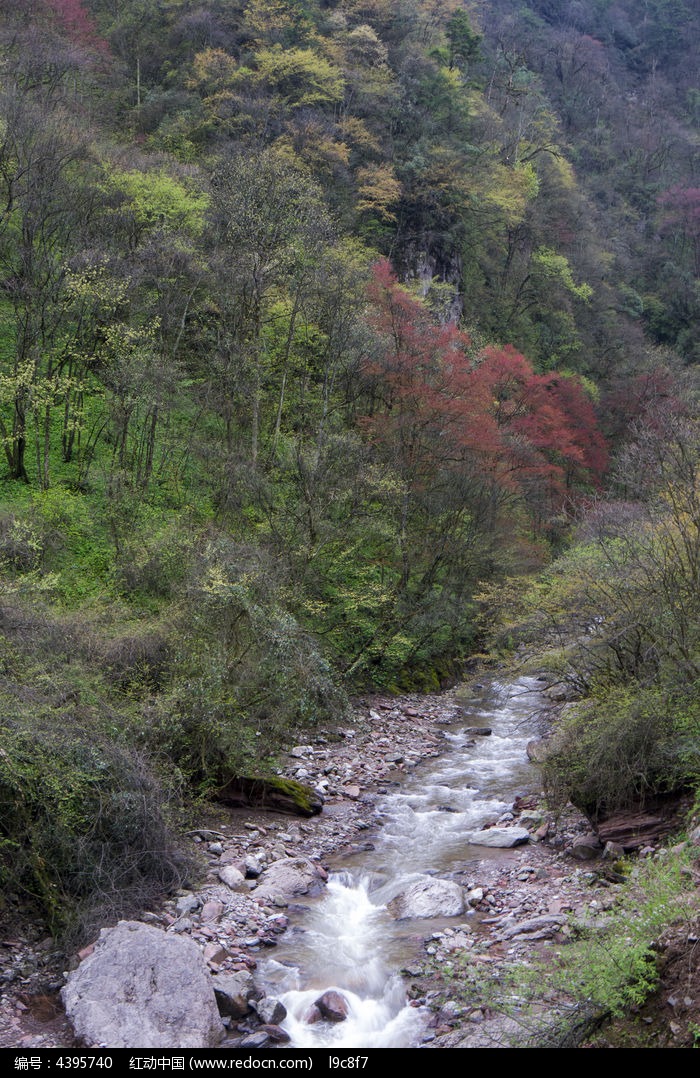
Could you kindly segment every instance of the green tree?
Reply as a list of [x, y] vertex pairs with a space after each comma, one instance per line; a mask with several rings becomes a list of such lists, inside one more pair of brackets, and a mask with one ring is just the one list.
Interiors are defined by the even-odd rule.
[[27, 449], [33, 426], [37, 477], [42, 486], [49, 486], [49, 455], [53, 409], [69, 391], [70, 380], [67, 371], [74, 330], [65, 287], [68, 260], [79, 251], [94, 201], [90, 180], [92, 167], [84, 134], [66, 112], [60, 96], [47, 95], [9, 77], [0, 95], [0, 200], [4, 209], [0, 218], [0, 260], [4, 281], [3, 306], [13, 325], [13, 340], [5, 342], [0, 385], [0, 432], [11, 478], [29, 481]]
[[302, 298], [314, 274], [314, 266], [330, 235], [330, 227], [319, 190], [287, 156], [271, 148], [254, 155], [238, 154], [222, 161], [212, 176], [212, 222], [216, 237], [214, 293], [217, 306], [214, 350], [208, 376], [216, 398], [216, 408], [224, 422], [226, 445], [230, 457], [241, 430], [247, 432], [250, 464], [257, 465], [260, 447], [265, 372], [268, 368], [264, 327], [272, 315], [271, 304], [283, 295], [289, 297], [286, 313], [286, 330], [278, 320], [276, 337], [283, 335], [285, 356], [276, 376], [276, 416], [284, 405], [289, 357]]

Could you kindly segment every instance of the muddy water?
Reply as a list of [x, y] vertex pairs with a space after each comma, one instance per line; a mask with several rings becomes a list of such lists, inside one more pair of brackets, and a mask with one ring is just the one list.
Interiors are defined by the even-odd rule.
[[[284, 1024], [295, 1047], [335, 1047], [342, 1048], [411, 1047], [420, 1042], [426, 1015], [408, 1004], [399, 970], [416, 950], [418, 941], [440, 924], [458, 924], [464, 917], [440, 922], [394, 921], [385, 905], [417, 874], [447, 875], [461, 864], [485, 857], [511, 858], [512, 853], [471, 845], [470, 836], [509, 809], [516, 795], [528, 792], [535, 779], [526, 755], [526, 743], [538, 734], [538, 717], [544, 705], [536, 680], [522, 678], [507, 684], [489, 686], [480, 696], [462, 700], [463, 716], [448, 732], [449, 752], [418, 767], [397, 790], [385, 796], [378, 807], [380, 824], [374, 848], [333, 874], [326, 892], [290, 930], [264, 971], [270, 993], [281, 998], [289, 1013]], [[344, 1022], [305, 1021], [311, 1007], [321, 993], [331, 988], [343, 994], [350, 1007]], [[492, 734], [484, 737], [468, 732], [471, 727], [490, 727]]]

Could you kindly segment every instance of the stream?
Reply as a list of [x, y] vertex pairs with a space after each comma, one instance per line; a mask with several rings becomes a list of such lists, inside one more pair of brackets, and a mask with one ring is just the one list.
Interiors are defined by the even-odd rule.
[[[414, 959], [424, 938], [433, 931], [464, 921], [469, 917], [396, 921], [386, 909], [387, 903], [416, 875], [447, 875], [486, 858], [512, 859], [513, 851], [471, 845], [470, 836], [509, 810], [515, 797], [530, 791], [536, 774], [526, 755], [526, 743], [538, 735], [538, 719], [544, 704], [539, 681], [523, 677], [507, 684], [491, 684], [478, 693], [456, 699], [463, 713], [444, 733], [451, 746], [440, 758], [422, 763], [394, 790], [383, 797], [378, 806], [378, 829], [372, 850], [354, 856], [332, 873], [325, 895], [308, 902], [308, 910], [295, 921], [262, 971], [269, 993], [280, 998], [289, 1013], [284, 1023], [293, 1047], [396, 1048], [417, 1046], [425, 1029], [426, 1013], [408, 1003], [400, 970]], [[348, 1017], [342, 1022], [317, 1021], [311, 1024], [305, 1019], [316, 998], [330, 989], [342, 993], [349, 1005]], [[492, 729], [489, 737], [471, 734], [475, 727]]]

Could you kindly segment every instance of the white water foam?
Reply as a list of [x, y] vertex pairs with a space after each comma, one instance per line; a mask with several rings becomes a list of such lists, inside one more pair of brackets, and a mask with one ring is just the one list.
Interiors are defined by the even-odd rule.
[[[536, 681], [523, 678], [508, 686], [494, 686], [495, 703], [472, 708], [464, 717], [464, 730], [446, 734], [453, 745], [449, 753], [417, 770], [398, 792], [386, 796], [381, 805], [383, 825], [373, 852], [367, 854], [363, 870], [332, 875], [325, 895], [279, 948], [281, 957], [290, 952], [292, 965], [275, 960], [266, 965], [271, 988], [289, 1012], [284, 1024], [293, 1046], [350, 1048], [407, 1047], [418, 1043], [426, 1020], [423, 1012], [406, 1001], [402, 979], [391, 963], [397, 924], [386, 911], [386, 903], [417, 873], [447, 871], [452, 861], [480, 853], [468, 843], [469, 835], [501, 815], [531, 775], [524, 748], [534, 734], [533, 715], [541, 704]], [[348, 1003], [348, 1016], [343, 1022], [306, 1021], [320, 995], [329, 989], [339, 992]], [[491, 726], [491, 736], [473, 736], [465, 731], [474, 726]], [[416, 922], [416, 935], [420, 935], [422, 922]]]

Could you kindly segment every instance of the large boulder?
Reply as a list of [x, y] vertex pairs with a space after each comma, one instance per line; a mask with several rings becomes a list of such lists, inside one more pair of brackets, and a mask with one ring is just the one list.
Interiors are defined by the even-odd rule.
[[231, 779], [220, 788], [216, 795], [218, 800], [236, 807], [250, 807], [283, 812], [309, 817], [320, 813], [323, 806], [323, 800], [318, 791], [294, 780], [279, 777], [265, 778], [253, 778], [237, 777]]
[[199, 948], [192, 940], [137, 922], [122, 921], [115, 927], [103, 930], [93, 951], [70, 976], [61, 994], [65, 1009], [77, 1035], [90, 1045], [102, 1045], [112, 1048], [208, 1048], [218, 1044], [224, 1031], [217, 1007], [211, 976]]
[[315, 895], [321, 891], [326, 881], [326, 873], [317, 865], [306, 857], [285, 857], [272, 862], [260, 875], [255, 893], [257, 896], [271, 899], [277, 896], [286, 900], [305, 895]]
[[529, 842], [530, 834], [527, 829], [520, 827], [506, 827], [502, 828], [492, 827], [472, 834], [469, 839], [470, 844], [498, 848], [510, 848]]
[[456, 882], [427, 876], [421, 876], [409, 883], [389, 902], [387, 908], [397, 920], [406, 919], [457, 916], [464, 912], [465, 904], [463, 889]]
[[576, 859], [582, 861], [592, 860], [600, 856], [602, 849], [601, 844], [596, 834], [592, 832], [586, 834], [577, 836], [573, 841], [570, 853]]

